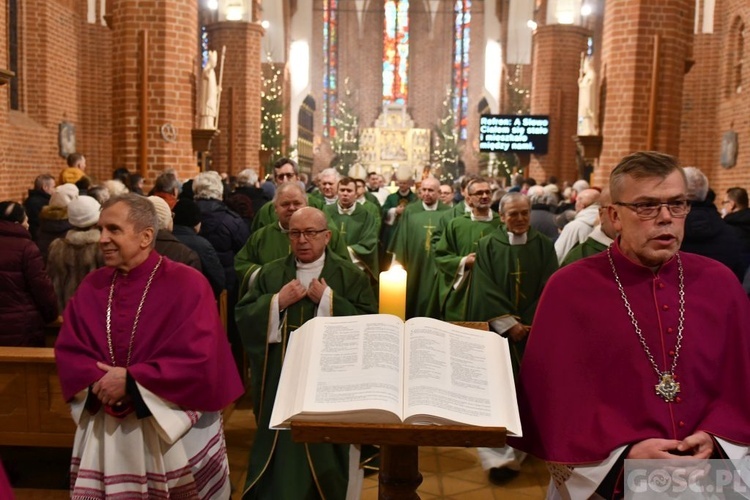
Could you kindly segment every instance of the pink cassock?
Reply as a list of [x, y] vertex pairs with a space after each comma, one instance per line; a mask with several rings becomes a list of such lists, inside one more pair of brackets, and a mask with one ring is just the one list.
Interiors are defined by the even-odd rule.
[[[659, 380], [630, 321], [605, 251], [555, 272], [545, 288], [535, 315], [521, 368], [518, 393], [523, 429], [523, 439], [509, 439], [509, 443], [548, 461], [577, 464], [602, 461], [617, 447], [650, 438], [682, 439], [699, 430], [739, 444], [750, 445], [750, 302], [735, 276], [724, 265], [704, 257], [680, 252], [684, 270], [685, 309], [683, 338], [675, 372], [681, 390], [670, 404], [654, 393]], [[646, 342], [660, 370], [670, 369], [675, 354], [679, 317], [678, 259], [674, 257], [656, 273], [627, 259], [613, 243], [612, 252], [616, 268]]]
[[[241, 395], [243, 389], [210, 285], [199, 272], [189, 267], [164, 258], [154, 278], [141, 313], [138, 328], [133, 338], [133, 347], [128, 373], [140, 384], [160, 397], [183, 408], [198, 411], [219, 411]], [[105, 373], [96, 366], [97, 361], [110, 364], [105, 321], [109, 291], [115, 269], [106, 267], [96, 270], [87, 276], [65, 310], [63, 324], [55, 346], [56, 359], [64, 397], [66, 401], [101, 378]], [[117, 366], [125, 366], [136, 311], [149, 276], [160, 256], [153, 250], [147, 260], [126, 275], [118, 274], [112, 307], [112, 338]]]

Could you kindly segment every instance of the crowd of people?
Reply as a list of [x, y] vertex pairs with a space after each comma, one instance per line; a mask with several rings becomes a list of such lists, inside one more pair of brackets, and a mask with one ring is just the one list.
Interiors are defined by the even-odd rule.
[[[43, 326], [63, 315], [55, 349], [62, 387], [77, 426], [71, 469], [73, 498], [95, 494], [182, 494], [190, 498], [228, 498], [228, 470], [220, 410], [243, 394], [243, 357], [247, 356], [256, 429], [243, 498], [357, 498], [366, 452], [354, 446], [294, 443], [288, 433], [267, 428], [290, 333], [312, 317], [377, 313], [378, 273], [397, 263], [407, 270], [406, 317], [428, 316], [448, 321], [480, 321], [508, 340], [525, 435], [500, 448], [477, 450], [490, 481], [501, 484], [514, 480], [528, 452], [549, 462], [551, 473], [550, 495], [567, 499], [621, 494], [624, 458], [720, 457], [739, 458], [747, 454], [750, 436], [745, 400], [737, 395], [748, 393], [750, 358], [750, 213], [747, 190], [738, 186], [716, 194], [699, 168], [679, 166], [673, 157], [651, 151], [629, 154], [613, 169], [608, 186], [591, 186], [581, 179], [570, 185], [514, 177], [509, 184], [469, 173], [454, 183], [426, 175], [415, 183], [410, 172], [396, 171], [389, 187], [382, 175], [353, 168], [344, 175], [332, 168], [321, 171], [310, 185], [291, 158], [278, 159], [263, 183], [254, 169], [242, 170], [234, 180], [209, 170], [183, 182], [171, 169], [158, 174], [149, 193], [142, 177], [119, 168], [110, 180], [95, 185], [86, 174], [85, 156], [73, 153], [59, 177], [40, 174], [24, 203], [0, 202], [0, 274], [7, 284], [0, 292], [0, 345], [44, 346]], [[214, 302], [226, 290], [229, 316], [225, 332]]]

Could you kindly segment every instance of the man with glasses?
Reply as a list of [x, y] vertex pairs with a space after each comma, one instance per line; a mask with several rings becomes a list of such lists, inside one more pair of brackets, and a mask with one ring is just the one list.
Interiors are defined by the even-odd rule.
[[476, 258], [477, 241], [490, 233], [501, 224], [498, 215], [490, 209], [492, 194], [489, 182], [483, 178], [476, 178], [467, 186], [467, 204], [471, 206], [472, 212], [450, 220], [435, 248], [435, 260], [437, 276], [433, 290], [434, 309], [444, 321], [461, 321], [465, 320], [471, 274]]
[[342, 316], [377, 313], [376, 300], [366, 275], [350, 262], [326, 250], [331, 235], [325, 215], [318, 209], [307, 207], [296, 211], [290, 218], [288, 234], [292, 252], [288, 257], [265, 264], [248, 292], [237, 306], [237, 319], [244, 346], [249, 355], [252, 374], [252, 394], [257, 430], [251, 451], [244, 498], [343, 498], [361, 490], [361, 471], [357, 470], [358, 454], [347, 445], [293, 443], [289, 432], [269, 430], [269, 423], [289, 334], [315, 316]]
[[[527, 196], [518, 192], [505, 194], [500, 201], [500, 218], [503, 224], [478, 242], [469, 295], [466, 321], [488, 321], [491, 331], [508, 338], [514, 371], [517, 375], [538, 301], [546, 282], [557, 269], [557, 260], [552, 243], [547, 237], [530, 227], [530, 202]], [[489, 479], [496, 484], [501, 484], [517, 476], [526, 454], [506, 445], [502, 448], [479, 448], [478, 452], [484, 469], [489, 471]]]
[[[273, 168], [274, 182], [277, 188], [284, 183], [289, 182], [299, 183], [299, 169], [296, 162], [290, 158], [282, 157], [275, 162]], [[252, 224], [252, 233], [265, 226], [274, 223], [278, 220], [273, 200], [264, 204], [254, 216]], [[322, 208], [323, 204], [319, 200], [309, 196], [308, 205], [318, 208]]]
[[[277, 259], [285, 257], [291, 253], [291, 247], [288, 235], [290, 218], [296, 211], [307, 206], [307, 195], [297, 183], [284, 183], [279, 186], [272, 201], [275, 211], [277, 222], [269, 224], [254, 232], [243, 247], [234, 257], [234, 266], [240, 283], [239, 298], [246, 293], [262, 266]], [[332, 231], [332, 235], [327, 247], [346, 260], [349, 256], [346, 243], [330, 220], [329, 227]]]
[[728, 268], [711, 259], [680, 251], [686, 217], [690, 211], [685, 174], [673, 157], [658, 152], [640, 152], [624, 157], [610, 175], [611, 204], [607, 210], [619, 237], [606, 251], [564, 267], [551, 278], [540, 301], [521, 370], [518, 395], [525, 438], [511, 443], [547, 461], [553, 477], [547, 498], [609, 498], [623, 492], [623, 459], [740, 458], [747, 454], [750, 441], [750, 387], [750, 301]]

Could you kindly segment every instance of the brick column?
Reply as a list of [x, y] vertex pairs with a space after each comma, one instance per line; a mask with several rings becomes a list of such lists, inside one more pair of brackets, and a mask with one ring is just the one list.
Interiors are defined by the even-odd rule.
[[578, 80], [581, 54], [586, 50], [587, 39], [591, 34], [590, 30], [577, 26], [556, 24], [541, 26], [535, 31], [533, 42], [533, 73], [531, 95], [531, 114], [550, 115], [550, 132], [548, 153], [544, 155], [534, 155], [531, 160], [529, 175], [539, 181], [543, 181], [548, 177], [554, 175], [561, 181], [566, 180], [573, 181], [579, 178], [576, 161], [576, 145], [573, 139], [577, 131]]
[[[217, 51], [220, 57], [222, 48], [226, 46], [226, 66], [223, 71], [222, 94], [220, 107], [219, 126], [221, 133], [212, 143], [212, 169], [222, 172], [227, 172], [233, 175], [245, 168], [258, 168], [259, 161], [260, 135], [262, 74], [261, 67], [261, 43], [264, 30], [258, 23], [234, 22], [216, 22], [207, 27], [210, 48]], [[230, 148], [235, 163], [230, 164]], [[229, 148], [233, 137], [234, 143]]]
[[[141, 57], [141, 35], [145, 30], [148, 35], [147, 129], [146, 138], [148, 149], [146, 174], [150, 185], [161, 169], [174, 166], [183, 177], [194, 176], [198, 171], [191, 144], [191, 133], [195, 112], [194, 84], [198, 53], [197, 1], [192, 0], [112, 0], [112, 65], [113, 93], [112, 97], [113, 125], [113, 168], [123, 166], [140, 172], [141, 119], [142, 72]], [[176, 132], [174, 139], [167, 141], [162, 134], [162, 127], [166, 125]]]
[[659, 35], [658, 67], [656, 73], [656, 89], [653, 149], [675, 155], [679, 152], [683, 89], [687, 60], [691, 58], [694, 4], [693, 0], [608, 0], [604, 17], [603, 49], [600, 76], [604, 87], [602, 111], [604, 115], [602, 131], [603, 145], [599, 163], [593, 175], [594, 184], [603, 184], [608, 178], [609, 173], [624, 155], [646, 148], [649, 125], [649, 110], [654, 62], [655, 35]]

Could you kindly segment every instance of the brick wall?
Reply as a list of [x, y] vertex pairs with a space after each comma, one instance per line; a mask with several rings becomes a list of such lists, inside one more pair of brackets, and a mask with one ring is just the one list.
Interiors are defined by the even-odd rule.
[[603, 145], [601, 157], [593, 176], [594, 185], [606, 182], [610, 171], [622, 157], [634, 151], [646, 148], [649, 123], [649, 101], [653, 67], [654, 35], [660, 35], [660, 41], [653, 149], [672, 154], [679, 153], [683, 82], [686, 62], [691, 56], [694, 2], [687, 0], [666, 0], [658, 2], [647, 0], [609, 0], [606, 6], [600, 76], [606, 88], [606, 106], [602, 131]]
[[[64, 159], [58, 155], [58, 124], [63, 121], [72, 122], [76, 127], [77, 149], [87, 155], [88, 173], [95, 178], [111, 176], [111, 122], [109, 117], [111, 113], [111, 62], [108, 55], [111, 32], [103, 25], [86, 23], [86, 2], [55, 0], [28, 0], [20, 3], [22, 21], [19, 31], [19, 43], [21, 47], [21, 111], [8, 111], [8, 86], [0, 87], [0, 157], [0, 199], [22, 199], [38, 174], [48, 172], [56, 176], [64, 166]], [[7, 3], [3, 1], [0, 16], [0, 62], [1, 67], [7, 67]]]
[[[738, 186], [750, 189], [750, 155], [745, 147], [750, 136], [750, 122], [746, 119], [750, 112], [750, 100], [747, 95], [750, 90], [750, 66], [744, 65], [742, 73], [741, 91], [737, 91], [735, 84], [735, 63], [738, 52], [737, 41], [737, 24], [744, 22], [746, 27], [750, 29], [750, 2], [741, 0], [719, 0], [716, 4], [713, 34], [699, 34], [695, 36], [694, 49], [695, 64], [685, 79], [685, 102], [680, 149], [680, 157], [682, 164], [699, 167], [709, 178], [711, 188], [715, 191], [719, 205], [726, 188]], [[722, 134], [732, 129], [738, 134], [738, 153], [736, 166], [726, 169], [720, 166]], [[750, 54], [750, 46], [746, 34], [744, 50], [745, 62]]]
[[[217, 51], [220, 60], [222, 47], [226, 46], [226, 55], [219, 118], [219, 127], [221, 133], [212, 143], [213, 170], [235, 174], [245, 168], [258, 168], [259, 164], [261, 105], [260, 91], [262, 86], [261, 71], [261, 48], [262, 28], [256, 23], [219, 22], [208, 26], [210, 48]], [[233, 154], [233, 163], [230, 162], [230, 141]]]
[[[190, 0], [171, 0], [167, 2], [160, 0], [114, 0], [112, 14], [114, 31], [112, 52], [113, 70], [113, 134], [114, 166], [123, 166], [144, 173], [149, 185], [163, 168], [174, 167], [182, 177], [193, 177], [198, 171], [191, 143], [191, 130], [194, 126], [195, 106], [195, 82], [198, 65], [198, 37], [197, 2]], [[149, 42], [147, 46], [148, 55], [147, 112], [148, 124], [145, 144], [147, 149], [146, 165], [141, 165], [140, 108], [142, 88], [141, 73], [144, 69], [138, 58], [143, 49], [141, 35], [147, 31]], [[176, 139], [169, 143], [161, 133], [164, 125], [171, 125], [176, 132]]]
[[581, 53], [585, 51], [587, 39], [592, 33], [588, 30], [578, 26], [564, 25], [546, 25], [538, 28], [534, 35], [533, 66], [534, 70], [531, 97], [531, 113], [550, 116], [550, 134], [547, 155], [532, 155], [530, 166], [530, 176], [543, 183], [549, 176], [556, 176], [559, 181], [574, 181], [579, 177], [576, 162], [576, 145], [573, 139], [577, 132], [578, 96], [578, 81]]

